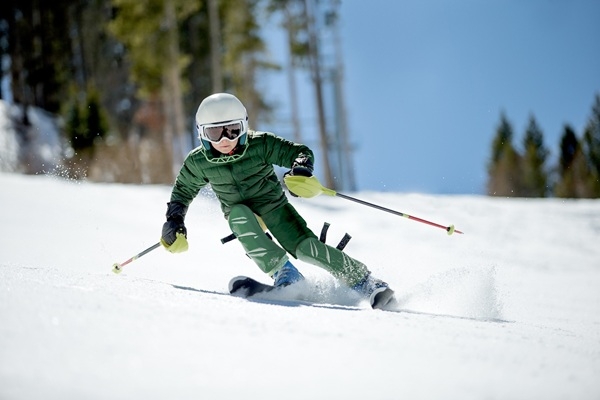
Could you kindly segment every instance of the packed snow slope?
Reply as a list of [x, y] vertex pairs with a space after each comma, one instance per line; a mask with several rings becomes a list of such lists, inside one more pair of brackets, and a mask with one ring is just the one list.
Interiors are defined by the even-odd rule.
[[[201, 194], [189, 209], [187, 220], [190, 251], [175, 256], [160, 248], [126, 266], [120, 276], [111, 272], [112, 263], [124, 261], [158, 241], [170, 188], [166, 186], [131, 186], [69, 182], [55, 177], [0, 174], [0, 247], [0, 399], [462, 399], [600, 399], [600, 200], [519, 199], [356, 192], [356, 197], [446, 225], [452, 223], [466, 234], [448, 236], [444, 231], [334, 197], [291, 200], [318, 234], [324, 221], [330, 222], [329, 241], [334, 246], [346, 231], [353, 236], [345, 252], [365, 262], [377, 277], [387, 280], [401, 301], [399, 311], [375, 311], [319, 268], [295, 262], [308, 279], [303, 287], [290, 288], [279, 296], [251, 301], [227, 295], [228, 279], [243, 274], [268, 282], [235, 242], [222, 245], [219, 240], [230, 232], [211, 193]], [[302, 301], [292, 300], [300, 291], [305, 295]]]

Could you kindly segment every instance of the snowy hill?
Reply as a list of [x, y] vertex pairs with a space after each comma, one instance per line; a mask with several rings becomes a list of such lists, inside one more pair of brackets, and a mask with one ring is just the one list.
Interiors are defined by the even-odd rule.
[[308, 278], [311, 302], [271, 300], [249, 301], [227, 295], [227, 283], [234, 276], [244, 274], [266, 281], [235, 241], [223, 246], [218, 240], [230, 232], [215, 200], [207, 196], [197, 198], [186, 217], [191, 251], [176, 256], [159, 249], [126, 266], [122, 275], [113, 274], [110, 267], [157, 242], [171, 188], [164, 186], [131, 186], [67, 182], [56, 178], [0, 174], [0, 219], [2, 226], [0, 266], [0, 399], [12, 399], [556, 399], [599, 399], [600, 391], [600, 200], [502, 199], [473, 196], [431, 196], [412, 194], [357, 193], [356, 197], [463, 230], [465, 235], [448, 236], [441, 230], [336, 198], [291, 199], [318, 234], [324, 221], [330, 222], [330, 243], [335, 245], [347, 230], [353, 237], [345, 251], [367, 264], [376, 276], [389, 281], [402, 303], [402, 312], [374, 311], [318, 268], [295, 262]]

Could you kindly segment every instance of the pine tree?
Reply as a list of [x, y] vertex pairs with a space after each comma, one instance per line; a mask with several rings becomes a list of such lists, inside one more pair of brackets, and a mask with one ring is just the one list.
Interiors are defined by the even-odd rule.
[[595, 197], [600, 197], [600, 95], [597, 94], [592, 109], [592, 114], [586, 126], [583, 141], [584, 147], [583, 151], [586, 157], [591, 173], [590, 181], [591, 191]]
[[179, 24], [199, 8], [199, 3], [195, 1], [181, 0], [111, 0], [116, 13], [108, 28], [126, 47], [131, 63], [131, 78], [137, 85], [139, 95], [143, 103], [134, 116], [138, 129], [146, 135], [141, 157], [154, 162], [144, 164], [149, 182], [172, 182], [174, 173], [181, 165], [185, 152], [183, 146], [186, 123], [183, 111], [181, 72], [189, 63], [190, 58], [181, 53], [179, 45]]
[[522, 162], [522, 176], [521, 187], [519, 193], [520, 196], [529, 197], [546, 197], [548, 190], [548, 175], [545, 169], [545, 164], [549, 151], [545, 148], [543, 140], [543, 133], [539, 127], [533, 115], [531, 114], [524, 138], [524, 154]]
[[575, 157], [576, 153], [579, 149], [579, 142], [576, 136], [574, 129], [569, 125], [565, 125], [563, 133], [560, 144], [559, 172], [561, 176], [566, 172], [572, 163]]
[[105, 137], [108, 131], [108, 127], [107, 120], [100, 102], [98, 94], [96, 91], [90, 89], [87, 93], [86, 105], [83, 114], [86, 127], [86, 131], [93, 143]]
[[573, 198], [580, 197], [579, 193], [581, 182], [578, 178], [577, 173], [580, 169], [581, 149], [579, 142], [573, 129], [570, 125], [565, 125], [560, 143], [560, 155], [558, 167], [558, 180], [554, 188], [554, 193], [557, 197], [568, 198]]
[[86, 136], [85, 128], [83, 123], [79, 104], [74, 101], [68, 107], [65, 120], [65, 130], [72, 147], [76, 152], [89, 146], [89, 142]]
[[93, 147], [96, 141], [105, 137], [108, 131], [108, 127], [107, 120], [99, 100], [98, 95], [95, 91], [90, 89], [84, 104], [74, 101], [68, 106], [65, 128], [68, 137], [72, 147], [77, 152], [84, 151], [93, 152]]
[[520, 180], [519, 168], [521, 161], [521, 157], [513, 146], [513, 128], [503, 112], [492, 145], [492, 156], [488, 168], [488, 194], [492, 196], [519, 196]]
[[593, 198], [599, 196], [595, 193], [594, 184], [594, 175], [583, 149], [582, 142], [577, 138], [574, 130], [568, 125], [566, 125], [560, 143], [561, 153], [558, 168], [559, 179], [554, 188], [554, 193], [557, 197], [566, 198]]
[[72, 2], [66, 0], [46, 1], [26, 1], [4, 0], [0, 9], [0, 20], [4, 26], [0, 31], [0, 35], [2, 42], [0, 54], [6, 54], [10, 56], [11, 91], [15, 102], [26, 106], [33, 105], [44, 109], [50, 112], [56, 112], [60, 109], [62, 100], [66, 95], [69, 76], [71, 51], [67, 15]]

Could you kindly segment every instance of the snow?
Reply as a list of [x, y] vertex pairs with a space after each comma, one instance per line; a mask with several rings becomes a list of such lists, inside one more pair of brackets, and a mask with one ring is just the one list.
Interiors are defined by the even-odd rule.
[[[47, 173], [61, 171], [64, 155], [64, 151], [59, 132], [59, 118], [39, 108], [31, 106], [24, 111], [21, 105], [10, 103], [4, 100], [0, 100], [0, 171], [7, 172]], [[25, 126], [22, 122], [25, 112], [29, 125]]]
[[401, 399], [600, 399], [600, 200], [519, 199], [362, 192], [352, 196], [446, 225], [452, 223], [466, 234], [449, 236], [442, 230], [333, 197], [291, 200], [317, 233], [324, 221], [330, 222], [329, 243], [335, 245], [347, 230], [353, 237], [345, 251], [367, 264], [376, 276], [390, 282], [402, 304], [399, 312], [375, 311], [320, 269], [295, 261], [308, 279], [308, 302], [267, 298], [252, 302], [227, 295], [228, 279], [241, 274], [268, 281], [245, 255], [237, 241], [222, 246], [219, 239], [230, 233], [214, 198], [205, 193], [192, 204], [187, 218], [190, 246], [188, 253], [173, 255], [160, 248], [125, 266], [121, 275], [111, 273], [112, 263], [124, 261], [158, 241], [170, 187], [77, 183], [53, 177], [1, 173], [0, 182], [1, 255], [0, 260], [0, 398], [5, 399]]

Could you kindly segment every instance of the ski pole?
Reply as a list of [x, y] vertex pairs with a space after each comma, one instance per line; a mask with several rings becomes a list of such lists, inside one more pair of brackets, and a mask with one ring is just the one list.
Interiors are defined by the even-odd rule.
[[455, 229], [454, 225], [445, 226], [417, 217], [368, 202], [337, 192], [336, 191], [322, 186], [316, 177], [294, 176], [286, 176], [285, 181], [286, 185], [292, 192], [300, 197], [308, 198], [323, 194], [340, 197], [354, 202], [396, 215], [429, 225], [443, 229], [450, 235], [454, 233], [463, 234], [463, 232]]
[[397, 211], [374, 204], [336, 192], [335, 196], [339, 197], [356, 202], [360, 204], [368, 206], [383, 211], [419, 222], [443, 229], [447, 231], [448, 235], [452, 235], [454, 233], [463, 234], [463, 232], [455, 229], [454, 225], [445, 226], [417, 217], [413, 216]]
[[113, 264], [113, 268], [112, 271], [117, 274], [119, 274], [124, 266], [132, 262], [146, 254], [154, 250], [159, 247], [161, 246], [160, 242], [159, 242], [139, 253], [135, 255], [129, 259], [121, 263], [117, 263]]

